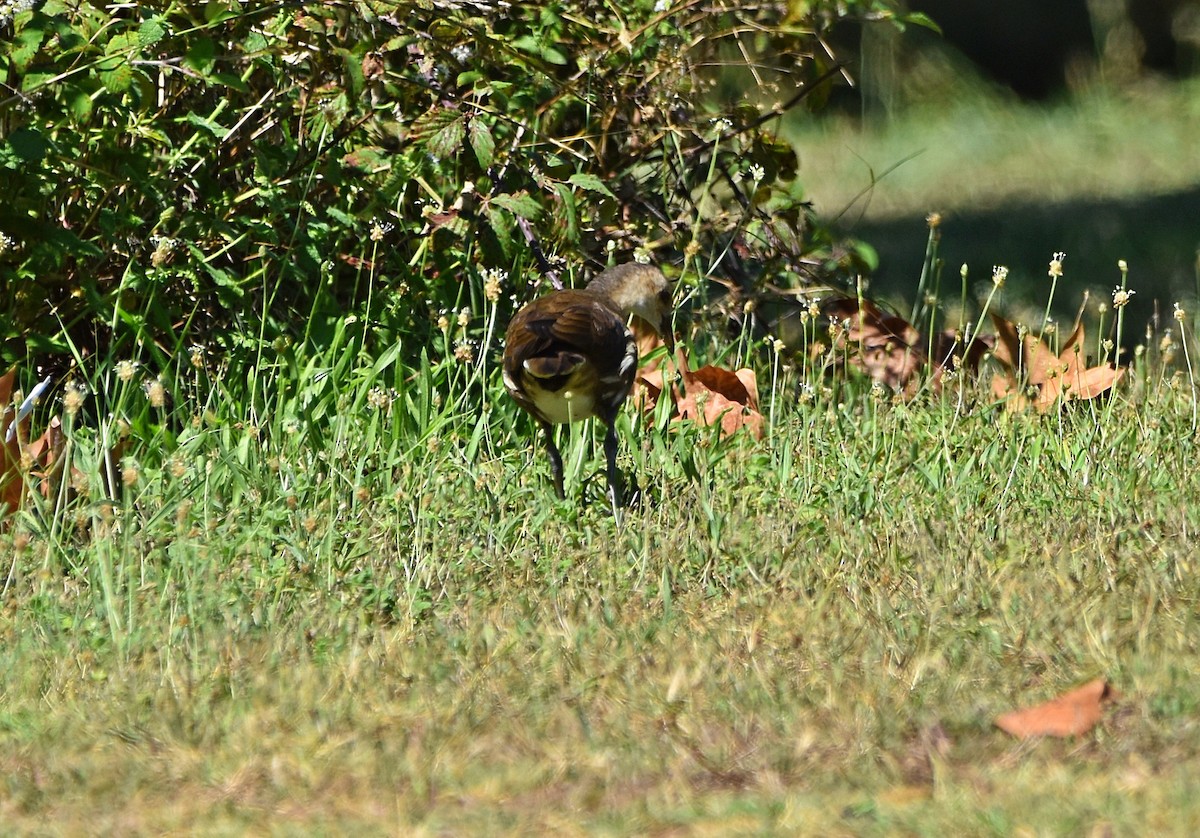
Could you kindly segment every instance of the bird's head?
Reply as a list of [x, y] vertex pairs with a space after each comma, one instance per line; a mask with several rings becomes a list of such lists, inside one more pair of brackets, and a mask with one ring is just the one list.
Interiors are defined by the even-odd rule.
[[670, 352], [674, 352], [674, 336], [672, 330], [672, 317], [673, 313], [671, 284], [657, 267], [635, 263], [628, 263], [605, 270], [589, 284], [588, 290], [604, 297], [625, 316], [634, 315], [641, 319], [662, 338]]

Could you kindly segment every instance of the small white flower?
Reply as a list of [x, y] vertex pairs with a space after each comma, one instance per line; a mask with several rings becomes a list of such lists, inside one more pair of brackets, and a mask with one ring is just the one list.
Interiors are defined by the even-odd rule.
[[1130, 289], [1124, 289], [1118, 286], [1113, 290], [1113, 308], [1115, 309], [1123, 307], [1129, 303], [1132, 297], [1136, 292]]
[[370, 238], [372, 242], [379, 242], [390, 232], [394, 229], [394, 225], [388, 222], [380, 222], [376, 220], [371, 222], [370, 233]]
[[127, 360], [123, 360], [116, 363], [116, 373], [119, 380], [123, 382], [128, 382], [135, 376], [138, 365], [138, 361]]
[[1053, 256], [1049, 264], [1048, 276], [1055, 279], [1060, 278], [1063, 274], [1062, 262], [1065, 258], [1065, 252], [1056, 252]]

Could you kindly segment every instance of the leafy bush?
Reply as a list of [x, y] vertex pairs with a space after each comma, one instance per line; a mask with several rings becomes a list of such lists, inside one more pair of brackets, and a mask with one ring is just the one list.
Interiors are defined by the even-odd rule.
[[[481, 304], [483, 267], [506, 268], [515, 279], [533, 257], [557, 264], [606, 260], [606, 247], [660, 249], [693, 257], [692, 267], [745, 278], [747, 254], [805, 276], [831, 252], [802, 202], [794, 152], [770, 133], [771, 109], [743, 100], [715, 128], [712, 91], [726, 64], [754, 59], [758, 99], [798, 100], [792, 91], [830, 77], [834, 59], [820, 48], [822, 33], [848, 14], [888, 14], [879, 2], [624, 4], [414, 1], [274, 5], [156, 2], [111, 7], [52, 1], [10, 4], [0, 68], [10, 90], [0, 122], [1, 227], [5, 232], [0, 303], [13, 317], [4, 330], [3, 362], [94, 351], [152, 354], [161, 366], [192, 341], [224, 345], [327, 335], [335, 313], [354, 306], [421, 345], [436, 331], [428, 312]], [[539, 247], [529, 248], [520, 223], [528, 221]]]

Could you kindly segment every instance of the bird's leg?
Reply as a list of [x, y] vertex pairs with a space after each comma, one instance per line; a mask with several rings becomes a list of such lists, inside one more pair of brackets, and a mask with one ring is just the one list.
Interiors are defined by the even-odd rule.
[[610, 494], [610, 498], [613, 505], [615, 517], [620, 520], [620, 510], [623, 503], [622, 495], [621, 480], [616, 461], [618, 442], [615, 427], [615, 422], [607, 424], [607, 431], [604, 441], [604, 447], [607, 463], [607, 471]]
[[553, 480], [557, 497], [561, 500], [565, 498], [563, 464], [561, 454], [554, 440], [553, 426], [548, 423], [542, 423], [546, 444], [546, 448], [550, 461]]

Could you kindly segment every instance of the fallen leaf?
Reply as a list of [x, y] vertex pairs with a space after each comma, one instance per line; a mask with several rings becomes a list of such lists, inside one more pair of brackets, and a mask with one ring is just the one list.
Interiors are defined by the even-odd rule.
[[[765, 421], [758, 409], [758, 393], [755, 373], [750, 368], [733, 371], [709, 365], [691, 371], [684, 349], [678, 346], [676, 360], [680, 381], [671, 387], [673, 395], [671, 421], [691, 420], [705, 427], [719, 425], [723, 438], [745, 427], [757, 440], [764, 436]], [[654, 410], [665, 388], [661, 359], [654, 359], [639, 369], [631, 399], [646, 413]], [[656, 335], [647, 336], [644, 330], [639, 330], [635, 321], [635, 330], [640, 354], [644, 356], [663, 344]]]
[[757, 440], [764, 436], [764, 418], [758, 410], [756, 377], [752, 370], [744, 369], [734, 372], [709, 365], [690, 372], [686, 368], [686, 359], [681, 348], [678, 353], [684, 393], [677, 393], [676, 404], [679, 419], [690, 419], [705, 427], [719, 424], [722, 436], [730, 435], [745, 427]]
[[833, 348], [835, 356], [848, 355], [849, 364], [896, 391], [903, 391], [915, 382], [916, 375], [925, 364], [926, 356], [919, 331], [901, 317], [886, 313], [871, 301], [866, 299], [844, 298], [834, 300], [823, 307], [823, 312], [842, 326], [833, 330]]
[[1042, 736], [1067, 737], [1082, 735], [1093, 728], [1101, 719], [1104, 704], [1118, 699], [1119, 695], [1104, 678], [1099, 678], [1045, 703], [1003, 714], [996, 718], [995, 723], [1000, 729], [1017, 738], [1025, 739]]
[[0, 377], [0, 518], [4, 517], [19, 507], [24, 494], [25, 484], [21, 474], [21, 454], [18, 435], [14, 434], [12, 440], [8, 439], [8, 430], [16, 416], [16, 409], [10, 405], [16, 373], [16, 366]]
[[65, 437], [58, 417], [53, 418], [43, 433], [36, 440], [28, 441], [30, 420], [28, 416], [21, 420], [10, 440], [9, 428], [17, 419], [18, 411], [11, 403], [16, 371], [15, 367], [0, 378], [0, 527], [4, 526], [9, 515], [20, 508], [32, 479], [38, 481], [38, 492], [47, 499], [55, 497], [61, 484], [64, 462]]
[[[1084, 354], [1085, 332], [1082, 322], [1077, 323], [1057, 355], [1043, 342], [1031, 334], [1021, 335], [1016, 326], [1005, 318], [992, 313], [992, 320], [998, 332], [994, 355], [1004, 371], [993, 378], [992, 389], [997, 398], [1004, 399], [1010, 408], [1022, 409], [1030, 405], [1042, 413], [1062, 401], [1088, 400], [1108, 392], [1123, 376], [1125, 370], [1104, 365], [1088, 368]], [[1035, 390], [1030, 399], [1022, 390], [1027, 385]]]
[[902, 317], [887, 313], [870, 299], [838, 298], [822, 306], [822, 313], [837, 322], [833, 329], [832, 355], [895, 391], [912, 397], [919, 389], [921, 383], [919, 375], [924, 369], [929, 371], [928, 386], [935, 391], [940, 390], [945, 373], [960, 370], [975, 371], [993, 344], [992, 336], [978, 336], [966, 346], [961, 334], [954, 330], [946, 330], [934, 335], [932, 341]]

